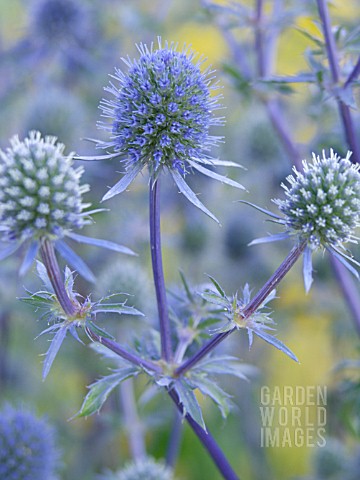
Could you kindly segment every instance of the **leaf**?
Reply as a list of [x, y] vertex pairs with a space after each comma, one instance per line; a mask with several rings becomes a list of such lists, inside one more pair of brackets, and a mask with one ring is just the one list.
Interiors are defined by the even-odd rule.
[[[58, 332], [54, 336], [51, 342], [50, 346], [45, 356], [45, 360], [44, 360], [42, 376], [44, 381], [47, 376], [49, 372], [57, 354], [66, 336], [67, 332], [67, 326], [60, 326]], [[44, 333], [46, 332], [41, 332]]]
[[188, 162], [193, 168], [197, 170], [201, 173], [213, 179], [234, 187], [239, 189], [246, 190], [244, 186], [243, 186], [237, 182], [229, 178], [222, 175], [216, 173], [208, 169], [203, 167], [195, 162], [194, 162], [190, 160]]
[[198, 158], [192, 157], [192, 160], [198, 163], [200, 163], [211, 166], [230, 167], [234, 167], [241, 168], [245, 170], [246, 170], [246, 168], [239, 164], [231, 161], [224, 161], [219, 159], [215, 159], [211, 158], [212, 159]]
[[208, 302], [222, 307], [228, 309], [230, 306], [228, 299], [225, 299], [221, 297], [216, 293], [214, 292], [209, 291], [201, 293], [201, 297]]
[[254, 333], [265, 341], [281, 351], [290, 357], [290, 358], [299, 363], [299, 361], [293, 352], [287, 347], [279, 340], [275, 337], [264, 332], [259, 329], [252, 328], [254, 329], [252, 329], [253, 333]]
[[107, 240], [99, 239], [94, 238], [81, 235], [71, 232], [66, 235], [78, 243], [83, 243], [100, 247], [115, 251], [120, 253], [124, 253], [124, 254], [136, 256], [137, 254], [127, 247]]
[[67, 265], [65, 268], [65, 286], [68, 293], [73, 294], [74, 288], [74, 278], [73, 274]]
[[17, 242], [19, 243], [12, 244], [7, 247], [0, 250], [0, 261], [5, 259], [17, 251], [20, 247], [22, 243], [23, 242]]
[[219, 387], [214, 381], [204, 377], [200, 375], [193, 375], [192, 378], [196, 387], [200, 390], [203, 395], [210, 397], [213, 401], [218, 407], [220, 411], [223, 418], [225, 418], [228, 416], [230, 409], [230, 403], [228, 399], [232, 397]]
[[101, 201], [105, 201], [111, 198], [116, 195], [121, 193], [127, 189], [127, 188], [135, 178], [141, 171], [143, 167], [144, 166], [140, 163], [136, 163], [130, 171], [129, 171], [122, 177], [120, 181], [115, 184], [104, 196]]
[[223, 289], [222, 289], [220, 285], [212, 276], [208, 275], [208, 277], [215, 287], [217, 291], [218, 291], [222, 298], [223, 298], [227, 299], [226, 295]]
[[55, 242], [55, 248], [64, 259], [73, 267], [74, 267], [79, 274], [88, 281], [94, 284], [96, 280], [94, 275], [86, 264], [66, 243], [62, 241]]
[[202, 361], [197, 364], [194, 368], [195, 371], [199, 371], [198, 370], [206, 372], [210, 374], [231, 375], [243, 380], [248, 380], [248, 376], [253, 375], [257, 372], [257, 368], [251, 365], [242, 363], [238, 358], [232, 356], [226, 355], [219, 355], [217, 356], [213, 356], [208, 359]]
[[312, 252], [311, 248], [307, 245], [303, 253], [303, 275], [306, 294], [307, 293], [309, 292], [313, 281], [312, 272]]
[[350, 264], [347, 260], [353, 261], [356, 265], [360, 265], [356, 261], [341, 252], [335, 250], [335, 249], [331, 248], [327, 248], [327, 249], [331, 255], [335, 256], [337, 260], [338, 260], [355, 276], [358, 280], [360, 279], [358, 271]]
[[128, 306], [121, 304], [104, 304], [98, 303], [100, 304], [95, 304], [93, 308], [92, 309], [92, 313], [97, 313], [102, 312], [113, 313], [131, 315], [137, 315], [144, 316], [144, 314], [138, 310], [133, 307]]
[[274, 242], [284, 240], [290, 237], [289, 233], [283, 232], [285, 233], [282, 233], [270, 235], [266, 237], [262, 237], [252, 240], [247, 246], [251, 246], [259, 244]]
[[54, 291], [51, 283], [45, 266], [42, 262], [38, 261], [36, 263], [37, 272], [44, 285], [50, 292], [54, 293]]
[[110, 154], [93, 156], [75, 156], [74, 159], [76, 160], [93, 161], [97, 161], [106, 160], [118, 157], [121, 154], [117, 153], [114, 153]]
[[191, 292], [188, 284], [185, 277], [183, 272], [180, 270], [179, 272], [181, 280], [185, 290], [187, 297], [190, 302], [194, 302], [194, 298]]
[[[87, 318], [86, 325], [92, 332], [101, 337], [107, 338], [112, 340], [116, 339], [113, 336], [101, 328], [96, 325], [95, 323], [88, 319]], [[91, 337], [90, 338], [92, 341]]]
[[171, 174], [176, 184], [180, 191], [191, 203], [202, 211], [219, 224], [221, 223], [218, 220], [202, 203], [197, 197], [187, 184], [182, 177], [179, 172], [173, 169], [170, 169]]
[[296, 30], [303, 35], [308, 39], [315, 43], [318, 47], [323, 48], [324, 44], [323, 40], [317, 36], [314, 35], [310, 33], [306, 30], [300, 27], [295, 27]]
[[279, 216], [270, 211], [256, 205], [250, 202], [242, 200], [237, 201], [240, 203], [243, 203], [252, 207], [258, 210], [263, 213], [279, 220], [281, 220], [283, 219]]
[[20, 276], [24, 276], [30, 268], [34, 261], [37, 255], [39, 248], [39, 242], [37, 241], [33, 241], [30, 245], [26, 253], [23, 261], [20, 268], [19, 273]]
[[91, 415], [99, 411], [113, 390], [123, 381], [138, 374], [139, 370], [135, 367], [126, 367], [115, 373], [106, 377], [104, 377], [89, 386], [90, 390], [86, 396], [79, 412], [74, 417], [82, 417]]
[[352, 85], [349, 85], [346, 87], [335, 88], [334, 91], [335, 95], [340, 99], [342, 103], [355, 110], [358, 108], [354, 98], [353, 92]]
[[179, 378], [174, 384], [174, 388], [177, 393], [179, 397], [179, 400], [183, 407], [183, 412], [184, 416], [187, 414], [206, 431], [206, 427], [203, 419], [202, 412], [193, 390], [185, 380]]
[[37, 308], [46, 308], [53, 307], [54, 305], [54, 298], [49, 297], [49, 298], [44, 297], [38, 294], [33, 294], [29, 297], [22, 297], [18, 299], [23, 302], [31, 305]]

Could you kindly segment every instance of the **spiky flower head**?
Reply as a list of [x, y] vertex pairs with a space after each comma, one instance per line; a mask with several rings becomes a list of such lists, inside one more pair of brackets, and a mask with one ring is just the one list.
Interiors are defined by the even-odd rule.
[[61, 238], [65, 231], [83, 227], [88, 221], [84, 216], [83, 210], [87, 205], [82, 203], [82, 194], [89, 190], [88, 185], [80, 185], [80, 179], [84, 168], [73, 169], [73, 154], [64, 155], [65, 145], [56, 142], [56, 137], [49, 136], [42, 138], [40, 132], [34, 130], [22, 141], [15, 135], [10, 141], [10, 147], [4, 151], [0, 150], [0, 223], [4, 241], [21, 241], [30, 237], [35, 238], [47, 237], [54, 238]]
[[350, 160], [351, 152], [348, 152], [345, 158], [341, 158], [331, 148], [329, 157], [323, 150], [322, 157], [313, 154], [313, 160], [311, 164], [304, 160], [302, 173], [293, 166], [294, 175], [287, 176], [287, 180], [290, 186], [282, 184], [287, 198], [273, 200], [283, 214], [282, 217], [257, 206], [249, 204], [273, 218], [275, 222], [285, 226], [286, 232], [253, 240], [252, 244], [271, 242], [294, 236], [302, 246], [304, 254], [303, 272], [305, 288], [308, 293], [312, 283], [312, 252], [321, 247], [337, 258], [352, 273], [359, 279], [359, 275], [357, 271], [350, 263], [360, 266], [344, 245], [348, 242], [357, 243], [358, 239], [354, 234], [356, 228], [360, 226], [360, 164], [352, 164]]
[[214, 111], [220, 108], [218, 97], [210, 92], [220, 87], [213, 80], [213, 72], [210, 68], [202, 70], [203, 57], [196, 60], [196, 55], [186, 46], [179, 52], [175, 43], [162, 45], [160, 37], [157, 49], [141, 44], [137, 46], [141, 57], [137, 60], [123, 59], [128, 69], [126, 73], [117, 68], [113, 77], [116, 82], [105, 89], [116, 98], [102, 100], [100, 107], [103, 112], [103, 116], [109, 118], [111, 122], [100, 122], [99, 126], [110, 133], [110, 142], [98, 142], [98, 147], [113, 150], [107, 155], [89, 158], [98, 159], [122, 156], [127, 174], [104, 196], [104, 200], [124, 191], [143, 167], [147, 166], [152, 178], [156, 178], [163, 169], [170, 171], [181, 192], [198, 207], [205, 211], [182, 178], [193, 168], [210, 177], [239, 188], [243, 187], [227, 178], [216, 174], [201, 165], [240, 166], [231, 162], [224, 162], [209, 158], [210, 147], [217, 145], [221, 137], [210, 135], [210, 127], [224, 124], [223, 118], [214, 116]]
[[111, 242], [87, 237], [73, 232], [74, 229], [78, 229], [91, 222], [90, 214], [95, 213], [102, 210], [83, 211], [91, 204], [82, 204], [82, 195], [90, 189], [88, 185], [80, 185], [80, 179], [83, 173], [83, 167], [73, 168], [73, 154], [64, 155], [64, 145], [57, 142], [57, 138], [52, 136], [42, 137], [39, 131], [33, 131], [22, 141], [15, 135], [10, 141], [10, 147], [4, 151], [0, 150], [0, 223], [1, 241], [8, 244], [5, 248], [0, 249], [0, 261], [13, 253], [25, 242], [31, 241], [19, 273], [24, 274], [32, 264], [43, 241], [47, 240], [54, 242], [58, 251], [82, 276], [90, 281], [95, 281], [91, 271], [69, 246], [64, 243], [63, 237], [69, 237], [76, 241], [106, 248], [127, 254], [134, 254], [129, 248]]
[[176, 45], [166, 43], [163, 49], [160, 40], [158, 50], [149, 49], [146, 45], [140, 44], [138, 48], [141, 56], [139, 60], [125, 60], [128, 70], [127, 75], [117, 68], [114, 78], [119, 82], [119, 87], [111, 86], [106, 89], [115, 96], [115, 100], [102, 100], [101, 107], [104, 113], [114, 120], [112, 125], [100, 124], [107, 130], [111, 130], [112, 138], [110, 144], [115, 150], [126, 155], [128, 164], [139, 162], [147, 164], [152, 173], [164, 166], [174, 168], [183, 174], [189, 168], [188, 159], [193, 158], [202, 158], [212, 145], [217, 143], [218, 138], [209, 135], [210, 125], [222, 124], [222, 120], [213, 116], [213, 110], [219, 107], [216, 97], [210, 97], [211, 69], [201, 73], [201, 61], [193, 64], [194, 53], [185, 48], [181, 51], [176, 51]]
[[315, 249], [321, 245], [326, 246], [340, 247], [345, 243], [358, 241], [353, 232], [360, 224], [360, 175], [359, 171], [360, 165], [355, 165], [350, 162], [350, 151], [344, 159], [340, 157], [330, 149], [330, 156], [326, 155], [324, 150], [322, 157], [314, 155], [312, 163], [303, 162], [303, 172], [298, 172], [294, 166], [295, 176], [291, 175], [286, 178], [291, 187], [281, 184], [285, 190], [286, 200], [274, 200], [285, 217], [284, 222], [289, 231], [298, 234], [302, 239], [307, 239], [311, 248]]
[[58, 452], [55, 446], [54, 433], [52, 429], [46, 421], [38, 418], [28, 411], [15, 409], [7, 405], [0, 413], [0, 478], [6, 480], [49, 480], [54, 478], [54, 474], [58, 464]]
[[172, 470], [163, 464], [149, 457], [129, 464], [123, 469], [115, 473], [107, 473], [98, 480], [174, 480], [174, 478]]

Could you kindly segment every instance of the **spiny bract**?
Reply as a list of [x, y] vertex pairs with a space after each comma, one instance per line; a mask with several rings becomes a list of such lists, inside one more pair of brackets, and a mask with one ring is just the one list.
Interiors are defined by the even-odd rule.
[[10, 140], [11, 147], [4, 151], [0, 150], [0, 224], [4, 241], [20, 241], [30, 238], [39, 238], [43, 237], [56, 238], [61, 238], [66, 231], [83, 227], [88, 221], [84, 216], [83, 209], [89, 205], [82, 203], [82, 194], [89, 190], [88, 185], [79, 186], [80, 178], [83, 172], [83, 167], [73, 169], [73, 154], [64, 155], [64, 145], [56, 142], [56, 137], [50, 136], [42, 138], [40, 132], [32, 131], [24, 141], [20, 141], [17, 135]]
[[359, 171], [360, 165], [353, 165], [349, 159], [351, 155], [350, 151], [345, 158], [341, 158], [330, 149], [330, 158], [323, 152], [322, 158], [313, 154], [313, 163], [303, 162], [303, 172], [298, 172], [294, 166], [295, 178], [292, 174], [287, 179], [290, 184], [290, 188], [283, 184], [287, 200], [273, 200], [285, 216], [283, 223], [289, 231], [297, 234], [303, 239], [307, 239], [311, 248], [315, 249], [321, 245], [325, 247], [337, 247], [349, 241], [356, 243], [357, 239], [354, 235], [354, 231], [360, 224], [360, 176]]
[[150, 50], [144, 43], [137, 46], [141, 56], [138, 60], [123, 59], [128, 68], [127, 74], [117, 69], [113, 78], [119, 82], [119, 87], [112, 84], [106, 90], [115, 95], [115, 100], [103, 100], [101, 105], [104, 115], [112, 120], [112, 124], [100, 123], [101, 127], [111, 132], [112, 140], [102, 146], [106, 148], [111, 147], [119, 154], [126, 156], [126, 164], [131, 165], [137, 162], [148, 165], [151, 173], [156, 172], [163, 166], [175, 169], [183, 176], [189, 167], [188, 160], [192, 159], [203, 158], [210, 147], [218, 142], [219, 138], [209, 135], [210, 125], [221, 125], [224, 119], [213, 117], [213, 110], [219, 108], [218, 97], [209, 95], [211, 89], [218, 88], [216, 84], [211, 86], [213, 72], [209, 69], [202, 72], [200, 67], [203, 62], [201, 58], [197, 63], [192, 63], [196, 55], [186, 47], [181, 51], [176, 51], [176, 45], [166, 43], [164, 49], [159, 38], [158, 50], [154, 51], [152, 44]]

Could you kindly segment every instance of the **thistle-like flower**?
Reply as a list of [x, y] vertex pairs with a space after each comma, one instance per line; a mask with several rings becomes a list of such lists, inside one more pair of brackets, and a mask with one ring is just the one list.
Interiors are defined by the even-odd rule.
[[115, 473], [110, 472], [100, 477], [99, 480], [173, 480], [175, 478], [171, 469], [160, 462], [159, 462], [149, 457], [142, 460], [128, 464], [125, 468]]
[[49, 480], [54, 478], [55, 470], [58, 464], [58, 452], [55, 446], [54, 433], [51, 427], [45, 420], [37, 418], [30, 412], [24, 409], [18, 410], [7, 405], [0, 413], [0, 478], [6, 480]]
[[93, 280], [93, 276], [84, 263], [62, 239], [67, 236], [78, 242], [93, 244], [125, 253], [132, 254], [131, 250], [114, 243], [86, 237], [73, 233], [73, 229], [80, 229], [91, 222], [90, 214], [100, 210], [84, 211], [90, 204], [83, 203], [82, 195], [89, 190], [88, 185], [80, 185], [80, 179], [83, 173], [83, 167], [73, 168], [73, 154], [64, 155], [64, 145], [56, 142], [56, 137], [49, 136], [42, 138], [40, 132], [33, 131], [22, 141], [15, 135], [10, 141], [10, 147], [5, 151], [0, 150], [0, 229], [2, 241], [8, 245], [0, 251], [0, 260], [12, 254], [25, 242], [31, 242], [19, 273], [25, 274], [33, 261], [44, 238], [55, 242], [55, 246], [61, 255], [86, 278]]
[[240, 184], [210, 170], [205, 166], [239, 166], [238, 164], [213, 159], [208, 155], [211, 147], [217, 145], [222, 138], [209, 134], [210, 127], [223, 125], [225, 119], [214, 116], [214, 112], [221, 107], [218, 102], [220, 95], [211, 96], [211, 91], [219, 88], [218, 83], [213, 83], [214, 71], [209, 68], [202, 72], [201, 68], [204, 58], [194, 62], [195, 55], [188, 47], [179, 52], [176, 45], [165, 43], [164, 48], [159, 37], [157, 50], [140, 43], [138, 47], [140, 55], [139, 60], [122, 59], [128, 68], [127, 74], [117, 68], [113, 77], [119, 85], [112, 84], [104, 89], [116, 97], [110, 100], [104, 99], [100, 105], [104, 117], [110, 118], [111, 122], [100, 122], [98, 126], [110, 133], [110, 141], [97, 143], [98, 148], [109, 149], [113, 152], [103, 156], [82, 158], [91, 160], [113, 158], [121, 155], [125, 170], [125, 174], [119, 182], [106, 193], [104, 200], [124, 191], [143, 168], [147, 165], [151, 177], [155, 180], [162, 170], [169, 171], [180, 191], [195, 205], [213, 218], [215, 218], [202, 204], [184, 181], [185, 175], [193, 170], [238, 188], [243, 188]]
[[349, 151], [345, 158], [341, 158], [330, 149], [330, 157], [323, 151], [322, 157], [313, 154], [313, 160], [311, 164], [304, 160], [302, 173], [293, 167], [294, 175], [286, 177], [290, 186], [282, 184], [287, 198], [273, 200], [283, 214], [283, 218], [257, 206], [262, 212], [271, 216], [275, 222], [285, 226], [286, 232], [280, 234], [254, 240], [251, 244], [280, 240], [294, 235], [299, 242], [306, 241], [307, 245], [304, 252], [304, 266], [303, 270], [306, 292], [310, 289], [312, 281], [312, 251], [322, 247], [333, 255], [349, 269], [355, 276], [359, 278], [358, 272], [353, 268], [349, 261], [358, 266], [360, 265], [351, 255], [343, 244], [348, 242], [357, 243], [358, 239], [354, 234], [356, 228], [360, 226], [360, 165], [351, 163], [350, 158], [351, 153]]

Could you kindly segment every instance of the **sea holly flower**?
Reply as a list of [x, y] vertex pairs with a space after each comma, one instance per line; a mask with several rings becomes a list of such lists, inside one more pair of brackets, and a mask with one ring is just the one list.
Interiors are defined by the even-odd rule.
[[0, 478], [6, 480], [28, 480], [32, 479], [43, 480], [55, 479], [55, 472], [59, 464], [59, 453], [56, 447], [54, 433], [52, 428], [44, 419], [38, 418], [30, 411], [25, 409], [15, 409], [7, 404], [0, 412]]
[[222, 138], [210, 134], [210, 127], [223, 125], [224, 119], [213, 114], [222, 106], [218, 103], [220, 96], [210, 94], [220, 86], [213, 82], [215, 72], [209, 68], [202, 71], [203, 58], [195, 60], [196, 56], [190, 49], [185, 47], [180, 52], [174, 43], [162, 45], [159, 37], [158, 50], [143, 44], [138, 45], [140, 56], [139, 60], [123, 59], [127, 69], [127, 73], [117, 68], [113, 77], [116, 82], [105, 88], [115, 98], [102, 100], [100, 106], [104, 117], [111, 121], [100, 122], [99, 127], [110, 133], [110, 140], [106, 142], [97, 142], [97, 147], [111, 152], [105, 155], [94, 157], [79, 157], [88, 160], [98, 160], [120, 157], [125, 170], [124, 176], [108, 191], [103, 200], [108, 199], [124, 191], [143, 168], [148, 167], [151, 178], [156, 179], [161, 172], [166, 171], [170, 173], [180, 191], [196, 206], [213, 218], [215, 218], [203, 205], [185, 182], [186, 175], [195, 170], [214, 179], [239, 188], [244, 188], [238, 183], [214, 172], [207, 167], [218, 166], [239, 166], [238, 164], [214, 159], [209, 154], [211, 147], [217, 145]]
[[359, 273], [350, 263], [360, 266], [343, 244], [350, 242], [357, 243], [359, 238], [354, 235], [355, 230], [360, 224], [360, 181], [359, 164], [353, 164], [350, 160], [351, 152], [348, 152], [345, 158], [340, 158], [331, 148], [329, 157], [323, 150], [322, 157], [313, 154], [312, 162], [303, 161], [303, 172], [299, 171], [293, 166], [294, 175], [287, 176], [288, 185], [281, 184], [285, 191], [286, 198], [273, 200], [283, 215], [282, 217], [254, 205], [251, 205], [272, 217], [273, 221], [283, 225], [286, 232], [254, 240], [252, 244], [275, 241], [294, 236], [298, 242], [306, 241], [307, 245], [304, 251], [303, 273], [306, 291], [310, 289], [312, 281], [312, 252], [320, 248], [325, 249], [336, 258], [359, 279]]
[[0, 252], [0, 261], [16, 251], [23, 243], [29, 246], [20, 270], [22, 275], [30, 268], [44, 239], [52, 241], [60, 254], [88, 280], [93, 281], [94, 277], [90, 270], [71, 248], [63, 240], [67, 237], [75, 241], [108, 248], [122, 253], [133, 254], [129, 248], [111, 242], [87, 237], [73, 232], [73, 230], [82, 228], [91, 222], [90, 214], [102, 210], [86, 210], [91, 205], [83, 202], [82, 195], [90, 189], [86, 184], [81, 185], [80, 180], [84, 170], [80, 167], [73, 168], [73, 153], [64, 155], [65, 146], [57, 142], [57, 138], [52, 136], [41, 137], [40, 131], [32, 131], [22, 142], [17, 135], [10, 139], [10, 147], [4, 151], [0, 150], [0, 225], [1, 241], [6, 245]]

